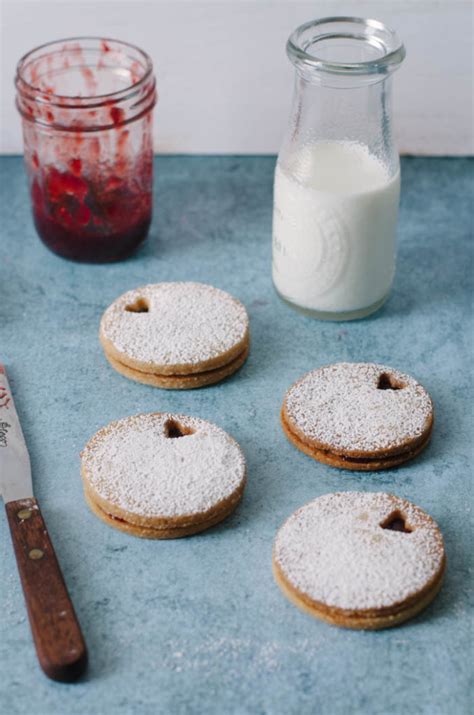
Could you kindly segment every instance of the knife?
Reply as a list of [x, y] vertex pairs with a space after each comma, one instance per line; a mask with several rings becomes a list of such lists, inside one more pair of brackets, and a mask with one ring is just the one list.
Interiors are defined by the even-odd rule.
[[46, 675], [53, 680], [71, 682], [83, 673], [87, 663], [87, 651], [83, 636], [37, 501], [33, 496], [30, 460], [4, 367], [0, 363], [0, 491], [3, 497], [32, 633], [40, 665]]

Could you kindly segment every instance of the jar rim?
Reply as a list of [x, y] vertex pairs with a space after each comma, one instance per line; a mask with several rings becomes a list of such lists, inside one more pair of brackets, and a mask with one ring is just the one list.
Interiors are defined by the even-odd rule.
[[[342, 75], [349, 75], [386, 74], [396, 69], [401, 63], [405, 57], [405, 47], [398, 37], [395, 31], [380, 21], [374, 19], [351, 16], [332, 16], [309, 21], [299, 26], [289, 37], [286, 47], [287, 53], [291, 61], [295, 64], [323, 72]], [[326, 60], [309, 51], [308, 47], [322, 40], [332, 39], [351, 39], [364, 41], [382, 51], [381, 56], [363, 61], [353, 62]], [[341, 31], [344, 24], [345, 32]]]
[[[135, 95], [150, 78], [153, 72], [153, 64], [150, 56], [142, 49], [131, 43], [113, 38], [98, 36], [74, 36], [44, 43], [30, 50], [21, 57], [16, 66], [15, 85], [19, 93], [32, 93], [32, 95], [40, 95], [35, 99], [60, 107], [71, 108], [93, 108], [108, 102], [113, 99], [114, 103], [126, 100]], [[46, 93], [41, 87], [36, 86], [24, 78], [24, 71], [28, 65], [28, 61], [33, 59], [34, 55], [48, 48], [54, 48], [61, 45], [64, 52], [64, 43], [85, 42], [89, 41], [104, 43], [112, 43], [116, 46], [130, 49], [136, 52], [144, 61], [144, 73], [138, 80], [119, 90], [103, 94], [89, 95], [64, 95], [51, 92]]]

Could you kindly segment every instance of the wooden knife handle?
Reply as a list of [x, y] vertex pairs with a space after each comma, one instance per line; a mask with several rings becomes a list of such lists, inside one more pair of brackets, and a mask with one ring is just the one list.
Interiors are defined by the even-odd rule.
[[87, 662], [87, 651], [83, 636], [38, 504], [34, 497], [6, 503], [6, 510], [33, 637], [40, 665], [47, 676], [55, 681], [70, 682], [78, 678], [84, 672]]

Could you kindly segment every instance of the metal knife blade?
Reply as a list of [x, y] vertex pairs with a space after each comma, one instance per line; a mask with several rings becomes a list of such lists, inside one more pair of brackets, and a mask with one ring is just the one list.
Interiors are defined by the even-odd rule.
[[33, 497], [33, 492], [30, 460], [26, 445], [8, 381], [5, 367], [0, 363], [0, 492], [5, 503], [22, 499]]

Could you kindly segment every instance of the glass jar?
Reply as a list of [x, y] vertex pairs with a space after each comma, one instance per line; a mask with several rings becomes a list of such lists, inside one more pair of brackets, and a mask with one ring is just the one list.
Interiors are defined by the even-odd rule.
[[70, 259], [88, 262], [107, 262], [126, 258], [146, 237], [151, 223], [153, 155], [152, 134], [152, 111], [157, 98], [151, 60], [142, 50], [123, 42], [94, 38], [75, 38], [46, 44], [30, 52], [19, 61], [16, 74], [17, 106], [22, 117], [25, 161], [29, 180], [34, 222], [40, 238], [53, 252]]
[[396, 233], [400, 182], [399, 160], [393, 137], [391, 103], [391, 75], [405, 57], [404, 48], [394, 32], [378, 21], [347, 17], [322, 19], [302, 25], [289, 37], [286, 51], [296, 70], [295, 90], [288, 130], [278, 157], [275, 173], [273, 228], [273, 281], [278, 294], [291, 306], [321, 319], [346, 320], [364, 317], [377, 310], [388, 297], [395, 270]]

